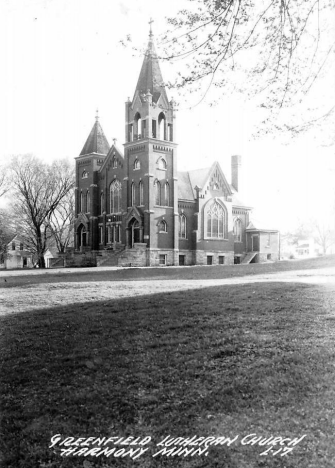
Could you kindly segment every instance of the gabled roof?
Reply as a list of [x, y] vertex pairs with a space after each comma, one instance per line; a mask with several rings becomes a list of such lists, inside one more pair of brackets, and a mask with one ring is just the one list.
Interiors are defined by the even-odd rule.
[[237, 196], [236, 191], [232, 186], [228, 184], [226, 179], [224, 175], [218, 162], [214, 162], [212, 166], [207, 168], [199, 169], [187, 172], [178, 172], [178, 199], [189, 200], [194, 200], [197, 196], [196, 192], [195, 187], [199, 187], [200, 189], [204, 189], [208, 182], [212, 174], [217, 167], [221, 173], [221, 176], [227, 188], [229, 194], [232, 198], [233, 206], [239, 207], [252, 208], [247, 205]]
[[107, 155], [110, 147], [106, 137], [99, 122], [98, 118], [96, 118], [96, 121], [91, 131], [81, 152], [80, 156], [94, 153]]
[[139, 95], [139, 96], [146, 95], [149, 89], [152, 96], [152, 101], [157, 103], [160, 97], [163, 96], [168, 104], [168, 99], [164, 85], [162, 74], [161, 72], [157, 55], [154, 45], [152, 35], [151, 33], [150, 36], [147, 50], [145, 54], [142, 66], [135, 91], [134, 98], [137, 90]]
[[113, 159], [114, 155], [114, 152], [122, 161], [124, 160], [123, 151], [114, 143], [109, 150], [105, 159], [102, 165], [99, 170], [101, 172], [107, 165], [109, 161]]

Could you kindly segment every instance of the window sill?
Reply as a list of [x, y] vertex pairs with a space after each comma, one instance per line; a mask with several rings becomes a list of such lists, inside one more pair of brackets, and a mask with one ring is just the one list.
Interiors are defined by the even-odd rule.
[[162, 234], [168, 234], [168, 232], [166, 231], [160, 231], [157, 233]]
[[210, 240], [219, 241], [217, 240], [222, 241], [227, 241], [230, 239], [219, 237], [204, 237], [204, 240]]

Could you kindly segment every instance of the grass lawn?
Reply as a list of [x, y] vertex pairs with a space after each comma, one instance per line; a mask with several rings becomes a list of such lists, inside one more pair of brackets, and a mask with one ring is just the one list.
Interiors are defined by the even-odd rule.
[[[334, 359], [335, 285], [309, 285], [298, 283], [271, 282], [211, 287], [199, 290], [181, 291], [105, 301], [88, 302], [1, 316], [1, 385], [0, 466], [6, 468], [128, 467], [243, 468], [333, 468], [335, 457], [334, 435], [335, 431], [335, 363]], [[49, 450], [50, 438], [56, 434], [66, 437], [152, 436], [152, 440], [143, 456], [134, 461], [129, 458], [69, 456], [62, 458], [58, 445]], [[239, 437], [232, 445], [209, 446], [208, 455], [183, 457], [151, 456], [158, 450], [156, 444], [169, 434], [174, 437], [211, 436]], [[252, 433], [267, 438], [271, 436], [294, 437], [307, 436], [286, 456], [260, 455], [267, 447], [241, 444], [242, 438]], [[174, 271], [176, 275], [191, 275], [193, 270], [198, 278], [218, 275], [218, 267], [207, 268], [145, 270], [148, 279]], [[240, 275], [245, 267], [221, 268], [225, 275]], [[23, 276], [11, 285], [17, 288], [24, 284]], [[40, 280], [44, 277], [26, 277], [26, 282]], [[319, 266], [329, 266], [325, 259], [319, 259]], [[10, 294], [12, 289], [6, 286], [2, 293]], [[282, 271], [282, 264], [277, 264], [278, 271]]]

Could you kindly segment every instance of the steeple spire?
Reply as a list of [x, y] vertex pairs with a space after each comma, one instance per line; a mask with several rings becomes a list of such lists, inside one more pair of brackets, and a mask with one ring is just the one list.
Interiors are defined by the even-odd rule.
[[96, 120], [81, 152], [80, 156], [94, 153], [101, 154], [107, 154], [110, 148], [109, 144], [101, 126], [99, 122], [98, 110], [97, 109], [95, 118]]
[[137, 90], [141, 98], [150, 91], [152, 98], [152, 102], [156, 103], [161, 96], [163, 96], [168, 104], [168, 99], [164, 85], [162, 74], [160, 68], [158, 59], [153, 40], [152, 25], [153, 20], [151, 18], [148, 25], [150, 25], [148, 46], [144, 58], [135, 92], [135, 94]]

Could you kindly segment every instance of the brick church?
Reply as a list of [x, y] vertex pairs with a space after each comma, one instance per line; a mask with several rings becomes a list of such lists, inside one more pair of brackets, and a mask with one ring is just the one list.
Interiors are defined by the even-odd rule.
[[242, 201], [239, 194], [240, 184], [241, 156], [231, 156], [231, 185], [227, 180], [218, 162], [214, 162], [211, 167], [183, 172], [177, 170], [177, 142], [175, 138], [175, 117], [173, 101], [168, 99], [151, 33], [133, 98], [125, 103], [125, 142], [123, 151], [115, 144], [109, 145], [97, 116], [93, 127], [80, 154], [76, 159], [76, 189], [75, 256], [92, 256], [98, 265], [141, 266], [176, 265], [211, 265], [256, 262], [279, 259], [279, 233], [275, 230], [262, 229], [250, 221], [251, 207]]

